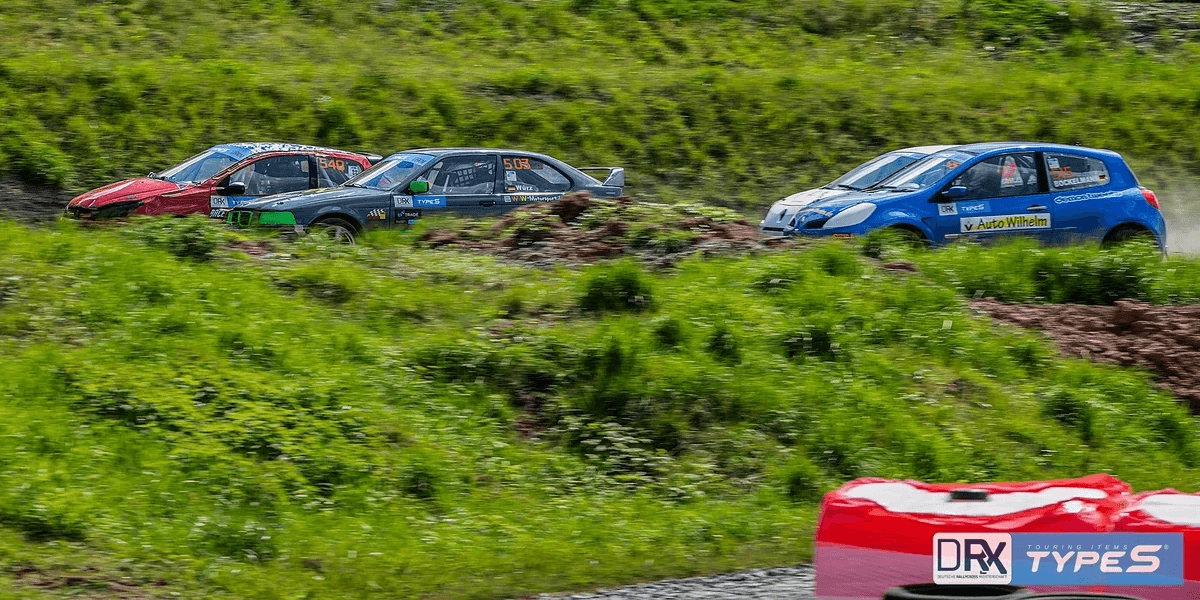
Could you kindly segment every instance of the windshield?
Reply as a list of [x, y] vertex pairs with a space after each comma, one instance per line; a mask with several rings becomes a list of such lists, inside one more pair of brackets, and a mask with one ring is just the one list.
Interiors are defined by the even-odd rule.
[[385, 190], [391, 189], [402, 183], [417, 170], [431, 161], [434, 157], [429, 155], [419, 154], [396, 154], [378, 163], [345, 183], [345, 185]]
[[965, 152], [957, 151], [944, 151], [929, 156], [911, 167], [881, 182], [880, 188], [889, 189], [919, 190], [935, 184], [966, 161], [971, 159], [973, 155]]
[[845, 188], [860, 190], [876, 184], [924, 157], [924, 154], [909, 152], [893, 152], [875, 158], [857, 167], [825, 187], [830, 188]]
[[155, 175], [155, 178], [164, 180], [179, 184], [189, 184], [203, 182], [237, 162], [235, 158], [213, 149], [209, 149], [202, 153], [192, 157], [178, 165]]

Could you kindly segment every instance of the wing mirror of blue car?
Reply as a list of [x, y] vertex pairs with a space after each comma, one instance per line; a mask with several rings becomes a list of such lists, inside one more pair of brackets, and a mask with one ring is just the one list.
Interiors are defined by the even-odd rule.
[[216, 191], [222, 195], [233, 196], [244, 195], [246, 191], [246, 184], [243, 182], [232, 182], [221, 186], [217, 187]]
[[953, 186], [941, 192], [935, 199], [935, 201], [954, 200], [965, 198], [967, 195], [967, 188], [963, 186]]
[[409, 184], [408, 188], [411, 193], [418, 194], [427, 193], [429, 190], [429, 183], [424, 181], [414, 181]]

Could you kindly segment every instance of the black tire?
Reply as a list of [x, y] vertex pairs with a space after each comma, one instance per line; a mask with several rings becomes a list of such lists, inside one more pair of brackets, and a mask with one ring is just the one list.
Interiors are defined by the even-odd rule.
[[918, 231], [905, 227], [890, 227], [885, 230], [896, 236], [897, 241], [911, 248], [927, 248], [929, 244], [928, 240]]
[[352, 246], [356, 245], [356, 238], [359, 234], [355, 225], [344, 219], [336, 217], [328, 217], [315, 222], [309, 229], [310, 233], [324, 236], [333, 241], [343, 243]]
[[980, 599], [999, 600], [1027, 600], [1033, 594], [1028, 589], [1004, 585], [938, 585], [930, 583], [900, 586], [889, 590], [883, 595], [883, 600], [976, 600]]
[[1140, 240], [1145, 240], [1157, 242], [1157, 240], [1153, 233], [1146, 229], [1133, 227], [1121, 227], [1109, 233], [1102, 243], [1102, 247], [1111, 248], [1131, 241]]

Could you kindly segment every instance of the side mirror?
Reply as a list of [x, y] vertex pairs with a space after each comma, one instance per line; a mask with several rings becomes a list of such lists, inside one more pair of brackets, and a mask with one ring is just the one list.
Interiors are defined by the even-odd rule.
[[244, 195], [246, 191], [246, 184], [243, 182], [233, 182], [225, 184], [224, 186], [218, 186], [216, 191], [223, 195], [232, 196]]
[[963, 186], [954, 186], [942, 191], [939, 195], [941, 200], [955, 200], [965, 198], [967, 195], [967, 188]]
[[421, 194], [429, 192], [429, 183], [425, 181], [414, 181], [409, 184], [409, 192], [416, 194]]

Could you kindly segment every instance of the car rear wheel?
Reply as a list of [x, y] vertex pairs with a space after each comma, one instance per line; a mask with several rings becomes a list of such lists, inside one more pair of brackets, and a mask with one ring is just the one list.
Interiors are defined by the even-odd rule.
[[1119, 227], [1108, 234], [1102, 242], [1102, 246], [1108, 248], [1114, 247], [1134, 241], [1145, 241], [1153, 243], [1158, 242], [1153, 233], [1143, 228], [1137, 227]]
[[973, 600], [978, 599], [1001, 600], [1026, 600], [1032, 595], [1031, 591], [1018, 587], [1002, 585], [939, 585], [928, 583], [902, 586], [890, 589], [883, 595], [883, 600]]
[[353, 246], [356, 242], [357, 230], [353, 224], [341, 218], [331, 217], [319, 221], [313, 224], [310, 228], [311, 234], [322, 236], [332, 241]]

